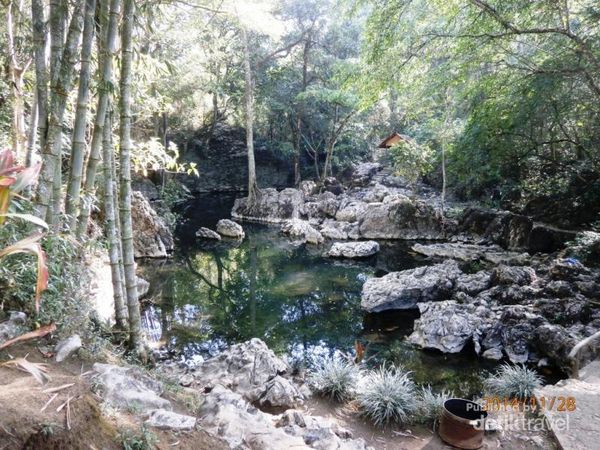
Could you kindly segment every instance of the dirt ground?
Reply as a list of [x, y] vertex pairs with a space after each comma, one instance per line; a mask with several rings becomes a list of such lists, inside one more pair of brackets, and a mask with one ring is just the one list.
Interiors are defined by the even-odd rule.
[[[15, 358], [27, 356], [28, 361], [48, 364], [49, 381], [43, 385], [27, 373], [8, 367], [0, 367], [0, 450], [26, 449], [37, 450], [112, 450], [123, 449], [123, 437], [133, 438], [142, 434], [143, 419], [126, 412], [102, 414], [100, 399], [92, 392], [89, 371], [93, 363], [72, 358], [62, 363], [56, 363], [50, 358], [45, 358], [34, 344], [14, 345], [0, 354], [0, 363], [9, 360], [11, 356]], [[225, 444], [201, 430], [177, 433], [152, 429], [151, 432], [155, 439], [155, 449], [179, 449], [218, 450], [227, 448]], [[73, 385], [53, 393], [43, 391], [68, 384]], [[57, 393], [50, 404], [42, 411], [44, 405]], [[65, 405], [60, 408], [70, 398], [69, 409]], [[175, 410], [182, 410], [181, 405], [175, 405]], [[67, 423], [67, 410], [70, 418]]]

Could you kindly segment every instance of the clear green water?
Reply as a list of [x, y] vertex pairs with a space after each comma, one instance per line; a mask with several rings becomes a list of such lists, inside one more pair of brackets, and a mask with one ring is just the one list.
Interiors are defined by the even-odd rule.
[[213, 226], [218, 218], [227, 217], [233, 197], [202, 198], [189, 205], [185, 214], [188, 219], [178, 230], [178, 250], [172, 261], [147, 261], [143, 267], [143, 275], [151, 282], [150, 301], [144, 311], [144, 322], [148, 336], [164, 348], [174, 359], [193, 363], [195, 354], [207, 357], [217, 353], [228, 345], [255, 337], [261, 338], [277, 353], [300, 365], [309, 366], [323, 356], [339, 352], [352, 354], [356, 340], [366, 345], [370, 365], [385, 361], [400, 364], [412, 372], [416, 382], [449, 389], [460, 395], [473, 395], [479, 392], [481, 371], [490, 368], [468, 351], [457, 356], [419, 350], [403, 341], [412, 330], [415, 313], [367, 315], [360, 309], [360, 294], [363, 282], [368, 277], [427, 264], [424, 260], [412, 255], [404, 243], [384, 243], [380, 254], [366, 261], [350, 262], [323, 258], [326, 247], [295, 246], [275, 227], [253, 224], [244, 224], [247, 236], [243, 243], [227, 242], [214, 243], [195, 239], [194, 233], [199, 226]]

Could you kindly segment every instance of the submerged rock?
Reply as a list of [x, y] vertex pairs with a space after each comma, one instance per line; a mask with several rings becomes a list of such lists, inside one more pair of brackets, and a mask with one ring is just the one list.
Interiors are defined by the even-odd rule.
[[313, 227], [308, 221], [297, 219], [292, 219], [284, 224], [282, 227], [282, 232], [298, 240], [311, 244], [320, 244], [324, 242], [324, 239], [320, 232]]
[[456, 279], [463, 274], [455, 261], [449, 260], [440, 264], [397, 272], [393, 272], [380, 278], [370, 278], [363, 284], [361, 303], [362, 308], [370, 312], [378, 312], [393, 309], [411, 309], [417, 307], [417, 303], [422, 302], [442, 300], [448, 298], [452, 292]]
[[196, 231], [195, 236], [204, 239], [208, 239], [220, 241], [222, 236], [218, 233], [210, 229], [205, 227], [201, 227]]
[[216, 229], [217, 233], [223, 236], [238, 239], [242, 239], [246, 236], [242, 226], [231, 220], [227, 219], [222, 219], [218, 221]]
[[374, 241], [362, 241], [358, 242], [349, 242], [343, 243], [337, 242], [333, 244], [327, 255], [331, 257], [344, 258], [365, 258], [373, 255], [379, 252], [380, 248], [379, 244]]
[[135, 258], [165, 258], [172, 252], [174, 245], [173, 237], [170, 230], [164, 221], [151, 206], [147, 199], [139, 192], [133, 190], [131, 210], [133, 226], [133, 241]]

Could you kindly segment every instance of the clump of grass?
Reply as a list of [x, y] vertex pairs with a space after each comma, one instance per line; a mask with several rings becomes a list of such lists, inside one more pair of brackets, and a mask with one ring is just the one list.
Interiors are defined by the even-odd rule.
[[426, 386], [421, 388], [418, 394], [418, 404], [415, 416], [415, 422], [422, 423], [434, 424], [440, 416], [442, 412], [444, 403], [445, 401], [454, 395], [450, 392], [445, 390], [439, 393], [434, 392], [430, 386]]
[[534, 390], [542, 386], [543, 378], [536, 372], [524, 366], [503, 364], [495, 374], [488, 377], [484, 382], [484, 386], [488, 392], [502, 398], [509, 398], [526, 399], [531, 398], [534, 394]]
[[384, 365], [377, 369], [369, 372], [362, 381], [357, 396], [357, 403], [363, 415], [369, 417], [377, 426], [384, 426], [391, 423], [405, 423], [409, 421], [409, 416], [416, 411], [418, 406], [415, 391], [415, 386], [408, 373], [396, 367], [388, 367]]
[[155, 448], [158, 441], [157, 437], [144, 426], [142, 426], [139, 434], [135, 434], [128, 430], [122, 433], [120, 437], [121, 443], [124, 449], [125, 450], [151, 450]]
[[318, 393], [323, 396], [326, 396], [338, 401], [347, 401], [354, 397], [357, 384], [360, 376], [360, 372], [357, 365], [338, 357], [334, 357], [323, 361], [319, 367], [311, 373], [308, 379], [309, 385]]

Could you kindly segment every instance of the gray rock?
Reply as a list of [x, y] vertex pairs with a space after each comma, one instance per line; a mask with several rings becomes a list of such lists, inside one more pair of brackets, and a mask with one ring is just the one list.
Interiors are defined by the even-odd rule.
[[490, 281], [492, 286], [500, 285], [507, 286], [514, 285], [523, 286], [532, 284], [537, 278], [535, 271], [532, 267], [522, 266], [510, 266], [503, 265], [493, 268], [491, 272]]
[[466, 305], [462, 305], [453, 300], [422, 303], [418, 305], [421, 314], [420, 318], [415, 321], [413, 333], [409, 336], [409, 341], [419, 347], [437, 349], [445, 353], [456, 353], [461, 351], [469, 340], [479, 341], [479, 337], [490, 325], [493, 316], [490, 311], [486, 311], [486, 315], [480, 316]]
[[317, 183], [311, 180], [305, 180], [300, 182], [299, 187], [299, 188], [303, 193], [305, 197], [311, 196], [317, 193], [318, 189]]
[[305, 242], [311, 244], [320, 244], [324, 242], [324, 239], [320, 232], [313, 227], [309, 222], [298, 219], [293, 219], [286, 222], [282, 227], [282, 232], [302, 242]]
[[191, 416], [179, 414], [165, 409], [157, 409], [149, 412], [149, 418], [144, 422], [148, 425], [154, 428], [176, 430], [189, 430], [195, 427], [197, 419]]
[[465, 274], [458, 277], [456, 281], [455, 288], [458, 292], [463, 292], [471, 296], [474, 296], [490, 287], [490, 276], [489, 272], [485, 271], [480, 271], [473, 274]]
[[265, 389], [258, 400], [259, 405], [262, 407], [272, 409], [287, 409], [295, 407], [302, 403], [303, 396], [295, 385], [288, 380], [280, 376], [276, 376], [266, 384]]
[[378, 312], [393, 309], [412, 309], [417, 307], [417, 303], [422, 302], [442, 300], [449, 297], [453, 289], [456, 279], [463, 274], [455, 261], [449, 260], [441, 264], [416, 268], [399, 272], [393, 272], [380, 278], [370, 278], [363, 284], [361, 303], [362, 308], [370, 312]]
[[358, 226], [356, 223], [352, 223], [327, 219], [322, 223], [320, 231], [322, 235], [326, 238], [337, 240], [358, 239], [359, 235], [358, 230]]
[[196, 231], [195, 236], [204, 239], [210, 239], [220, 241], [221, 239], [221, 235], [214, 231], [210, 229], [205, 227], [201, 227]]
[[151, 206], [147, 199], [140, 192], [134, 191], [132, 197], [132, 208], [131, 212], [134, 232], [133, 237], [134, 250], [136, 258], [163, 258], [169, 256], [173, 249], [174, 243], [172, 233], [164, 221]]
[[61, 341], [56, 345], [55, 350], [55, 362], [61, 362], [68, 358], [72, 354], [78, 350], [82, 347], [82, 343], [81, 339], [79, 335], [75, 334], [66, 339]]
[[528, 247], [530, 234], [533, 226], [532, 220], [528, 217], [516, 214], [506, 211], [498, 211], [479, 208], [466, 208], [459, 220], [459, 226], [460, 230], [479, 235], [488, 241], [499, 245], [508, 249], [525, 249]]
[[351, 177], [351, 184], [354, 186], [367, 186], [371, 181], [376, 174], [382, 169], [382, 165], [380, 163], [370, 162], [364, 162], [356, 165], [353, 169]]
[[361, 241], [357, 242], [350, 242], [342, 243], [338, 242], [334, 243], [328, 253], [328, 256], [340, 258], [365, 258], [373, 255], [379, 252], [380, 248], [379, 244], [374, 241]]
[[98, 388], [99, 394], [103, 400], [114, 407], [124, 409], [133, 407], [137, 408], [142, 412], [158, 409], [171, 409], [171, 405], [169, 401], [160, 397], [159, 394], [161, 387], [159, 383], [145, 375], [138, 369], [107, 364], [95, 363], [92, 368], [97, 374], [94, 378], [94, 383]]
[[24, 325], [27, 319], [26, 313], [20, 312], [11, 312], [9, 320], [0, 323], [0, 344], [5, 342], [18, 336], [26, 331], [26, 329]]
[[246, 236], [242, 227], [242, 226], [231, 220], [227, 219], [220, 219], [217, 224], [216, 231], [221, 235], [227, 237], [238, 239], [242, 239]]
[[282, 375], [289, 371], [287, 364], [273, 353], [262, 340], [256, 338], [249, 341], [231, 346], [229, 349], [215, 357], [205, 361], [197, 367], [194, 376], [205, 384], [216, 385], [222, 385], [241, 395], [247, 400], [253, 403], [260, 399], [266, 392], [270, 381], [279, 375]]
[[401, 239], [405, 240], [420, 239], [439, 239], [444, 237], [444, 232], [441, 220], [435, 208], [424, 202], [407, 199], [386, 203], [371, 203], [359, 217], [359, 230], [361, 237], [368, 239]]
[[361, 218], [367, 209], [367, 204], [361, 201], [349, 199], [346, 199], [340, 203], [339, 209], [337, 211], [334, 218], [338, 221], [347, 222], [356, 222], [360, 216]]
[[529, 256], [525, 253], [512, 252], [504, 250], [500, 247], [496, 245], [483, 245], [459, 243], [440, 243], [425, 245], [417, 243], [411, 247], [416, 252], [430, 257], [445, 258], [450, 258], [464, 261], [485, 260], [497, 264], [524, 264], [529, 260]]
[[503, 355], [502, 350], [499, 348], [491, 348], [486, 350], [482, 353], [482, 357], [486, 358], [487, 359], [495, 360], [497, 361], [502, 359]]
[[261, 194], [256, 205], [251, 207], [247, 203], [247, 198], [240, 199], [236, 199], [232, 211], [232, 217], [238, 219], [247, 219], [271, 223], [281, 223], [287, 220], [300, 217], [300, 213], [304, 202], [304, 194], [299, 189], [288, 188], [279, 192], [274, 188], [261, 189]]

